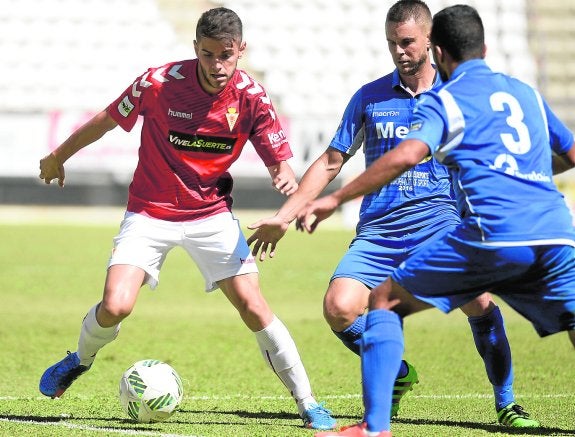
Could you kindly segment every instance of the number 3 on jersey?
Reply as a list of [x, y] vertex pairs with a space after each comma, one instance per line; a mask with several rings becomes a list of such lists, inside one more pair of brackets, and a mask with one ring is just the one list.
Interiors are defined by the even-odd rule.
[[515, 130], [516, 135], [509, 133], [501, 133], [500, 136], [503, 143], [508, 150], [512, 153], [521, 155], [527, 153], [531, 148], [531, 140], [527, 126], [523, 123], [524, 115], [523, 111], [518, 101], [511, 94], [504, 92], [496, 92], [490, 96], [490, 103], [492, 110], [500, 112], [507, 111], [509, 114], [506, 120], [508, 126]]

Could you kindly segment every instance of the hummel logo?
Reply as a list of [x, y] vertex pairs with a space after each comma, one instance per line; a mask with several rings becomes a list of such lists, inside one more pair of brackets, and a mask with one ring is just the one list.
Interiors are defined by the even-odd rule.
[[179, 111], [175, 111], [170, 108], [168, 108], [168, 115], [174, 117], [182, 118], [190, 120], [192, 119], [192, 113], [181, 112]]

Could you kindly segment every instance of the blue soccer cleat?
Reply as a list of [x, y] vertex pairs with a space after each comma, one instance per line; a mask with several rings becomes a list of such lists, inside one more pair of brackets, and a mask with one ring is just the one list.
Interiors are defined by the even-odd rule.
[[304, 427], [312, 429], [325, 430], [330, 430], [336, 427], [336, 420], [331, 417], [331, 411], [325, 408], [323, 402], [322, 403], [316, 404], [311, 405], [309, 409], [305, 410], [304, 415], [302, 418], [304, 423]]
[[63, 359], [46, 370], [40, 379], [39, 389], [41, 393], [52, 398], [61, 397], [63, 394], [77, 378], [88, 370], [89, 370], [90, 366], [86, 366], [80, 365], [80, 361], [76, 353], [70, 353], [68, 350], [68, 355]]

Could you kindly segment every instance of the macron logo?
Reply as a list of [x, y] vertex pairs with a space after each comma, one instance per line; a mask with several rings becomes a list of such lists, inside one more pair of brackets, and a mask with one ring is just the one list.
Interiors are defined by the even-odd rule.
[[192, 113], [181, 112], [179, 111], [175, 111], [170, 108], [168, 110], [168, 116], [174, 117], [187, 119], [190, 120], [192, 119]]

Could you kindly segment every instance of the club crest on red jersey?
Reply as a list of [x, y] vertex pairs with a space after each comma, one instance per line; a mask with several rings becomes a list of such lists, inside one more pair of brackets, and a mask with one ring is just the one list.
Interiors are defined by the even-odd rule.
[[234, 107], [228, 107], [227, 112], [225, 115], [227, 120], [230, 131], [230, 133], [233, 129], [235, 125], [239, 115], [236, 108]]

